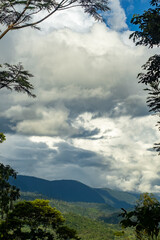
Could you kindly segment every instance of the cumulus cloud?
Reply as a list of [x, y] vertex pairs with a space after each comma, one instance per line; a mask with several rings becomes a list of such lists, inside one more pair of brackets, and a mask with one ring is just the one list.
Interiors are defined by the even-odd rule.
[[76, 7], [74, 8], [68, 9], [64, 11], [58, 11], [49, 18], [44, 22], [40, 24], [41, 29], [43, 30], [42, 34], [46, 33], [47, 32], [51, 32], [54, 30], [60, 29], [69, 28], [74, 31], [79, 32], [87, 32], [89, 28], [93, 25], [95, 21], [92, 17], [85, 13], [81, 7]]
[[[135, 47], [129, 39], [129, 31], [121, 32], [126, 26], [125, 14], [118, 1], [111, 1], [112, 11], [107, 19], [112, 19], [112, 26], [108, 27], [102, 23], [96, 23], [79, 9], [67, 12], [63, 15], [59, 15], [47, 21], [47, 28], [44, 32], [37, 32], [27, 29], [20, 31], [11, 40], [10, 35], [5, 48], [5, 42], [1, 45], [2, 53], [7, 62], [9, 54], [7, 55], [9, 43], [13, 52], [11, 61], [21, 61], [35, 76], [33, 82], [37, 99], [27, 98], [26, 95], [14, 93], [10, 94], [5, 91], [1, 91], [0, 122], [2, 130], [16, 135], [7, 135], [7, 141], [1, 145], [1, 158], [4, 163], [12, 166], [21, 174], [32, 175], [49, 179], [75, 179], [96, 187], [118, 187], [125, 190], [154, 191], [159, 191], [159, 160], [151, 150], [153, 142], [158, 141], [158, 134], [154, 126], [156, 121], [153, 117], [149, 117], [145, 101], [145, 95], [137, 82], [136, 78], [141, 66], [156, 49], [147, 50], [143, 47]], [[46, 26], [44, 23], [42, 29]]]
[[24, 108], [20, 106], [14, 106], [16, 107], [11, 107], [5, 114], [6, 117], [12, 118], [13, 121], [18, 121], [17, 125], [16, 126], [12, 128], [18, 132], [20, 132], [27, 135], [49, 135], [47, 136], [53, 135], [51, 136], [58, 135], [62, 135], [64, 136], [76, 133], [69, 125], [67, 122], [68, 118], [68, 111], [64, 107], [54, 108], [39, 108], [37, 107], [34, 112], [34, 107], [32, 108], [30, 112], [29, 109], [25, 107]]
[[[31, 175], [44, 178], [51, 180], [58, 179], [74, 179], [80, 181], [93, 187], [107, 187], [121, 189], [128, 191], [146, 191], [159, 192], [159, 171], [160, 167], [159, 158], [154, 152], [149, 150], [152, 146], [151, 142], [159, 138], [158, 134], [155, 130], [150, 128], [150, 123], [153, 117], [143, 117], [135, 118], [123, 117], [114, 119], [108, 118], [94, 118], [92, 114], [86, 113], [77, 118], [73, 127], [82, 127], [91, 132], [99, 126], [99, 131], [94, 131], [95, 134], [88, 137], [80, 136], [73, 138], [64, 139], [60, 137], [23, 137], [16, 135], [7, 135], [7, 141], [1, 145], [1, 159], [5, 164], [9, 164], [17, 170], [20, 174]], [[10, 151], [6, 150], [10, 147]]]
[[127, 24], [126, 23], [126, 18], [127, 20], [124, 9], [122, 8], [119, 0], [110, 0], [109, 2], [109, 6], [111, 10], [111, 11], [108, 12], [103, 14], [105, 15], [103, 16], [106, 21], [108, 26], [112, 29], [116, 31], [120, 31], [128, 28]]
[[[74, 134], [79, 134], [78, 130], [72, 128], [72, 123], [79, 114], [86, 112], [90, 112], [102, 115], [106, 113], [112, 117], [123, 115], [139, 116], [147, 114], [144, 96], [135, 79], [141, 64], [148, 55], [144, 48], [136, 48], [123, 41], [127, 39], [129, 34], [117, 33], [106, 28], [104, 24], [97, 23], [87, 33], [75, 32], [69, 29], [62, 29], [48, 33], [46, 37], [33, 32], [23, 33], [19, 38], [16, 50], [17, 58], [23, 61], [26, 67], [32, 70], [35, 76], [35, 91], [37, 95], [37, 100], [29, 99], [24, 96], [17, 94], [12, 94], [12, 105], [4, 110], [1, 114], [2, 117], [10, 120], [14, 126], [13, 129], [20, 133], [33, 135], [57, 135], [70, 136]], [[30, 33], [30, 39], [25, 37]]]
[[152, 151], [147, 151], [147, 149], [151, 148], [155, 138], [158, 142], [159, 134], [154, 130], [156, 129], [151, 129], [150, 122], [153, 121], [153, 117], [142, 117], [136, 118], [122, 117], [113, 119], [107, 118], [92, 118], [91, 115], [86, 114], [77, 119], [77, 124], [82, 124], [87, 128], [94, 128], [99, 126], [100, 130], [96, 137], [92, 139], [74, 139], [73, 144], [77, 147], [82, 148], [87, 150], [91, 150], [103, 155], [105, 160], [102, 164], [110, 162], [109, 166], [108, 171], [104, 170], [103, 175], [107, 185], [115, 188], [118, 186], [123, 189], [127, 190], [144, 191], [156, 191], [156, 187], [150, 184], [150, 180], [154, 179], [158, 175], [160, 164], [159, 166], [158, 156]]

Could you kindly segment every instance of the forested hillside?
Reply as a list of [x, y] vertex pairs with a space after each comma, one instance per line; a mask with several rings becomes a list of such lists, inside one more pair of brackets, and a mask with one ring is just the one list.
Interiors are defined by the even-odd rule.
[[[119, 224], [118, 224], [120, 220], [119, 215], [121, 211], [114, 208], [106, 204], [95, 203], [75, 202], [74, 203], [62, 201], [60, 200], [50, 199], [50, 205], [60, 211], [66, 220], [66, 225], [76, 230], [78, 234], [81, 238], [81, 240], [104, 240], [125, 239], [124, 236], [127, 239], [128, 236], [132, 237], [134, 236], [133, 232], [129, 230], [125, 231], [125, 235], [119, 237], [119, 233], [121, 233], [121, 228]], [[21, 198], [27, 200], [33, 200], [37, 198], [45, 198], [45, 196], [39, 194], [33, 193], [29, 193], [21, 192]]]
[[70, 202], [78, 202], [101, 203], [105, 203], [109, 205], [114, 208], [122, 208], [120, 207], [128, 208], [132, 207], [136, 201], [137, 197], [135, 194], [133, 194], [121, 191], [113, 190], [107, 188], [103, 189], [99, 188], [92, 188], [80, 182], [72, 180], [61, 180], [49, 181], [44, 179], [33, 177], [28, 176], [18, 175], [16, 179], [10, 179], [10, 183], [16, 185], [21, 191], [26, 192], [30, 192], [42, 194], [48, 198], [51, 198], [65, 201]]

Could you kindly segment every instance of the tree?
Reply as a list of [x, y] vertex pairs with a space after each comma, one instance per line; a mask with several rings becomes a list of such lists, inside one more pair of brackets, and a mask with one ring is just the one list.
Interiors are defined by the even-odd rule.
[[143, 45], [147, 46], [151, 48], [154, 46], [158, 46], [159, 48], [160, 42], [160, 0], [154, 0], [150, 1], [150, 5], [151, 4], [153, 8], [150, 8], [141, 15], [137, 14], [133, 15], [133, 18], [131, 19], [131, 23], [138, 26], [140, 29], [140, 31], [136, 31], [131, 34], [130, 36], [136, 44], [137, 45]]
[[[100, 14], [99, 15], [99, 11], [105, 11], [109, 10], [108, 5], [108, 0], [62, 0], [58, 1], [54, 0], [23, 0], [25, 1], [17, 0], [1, 0], [0, 3], [0, 24], [6, 26], [5, 30], [1, 33], [0, 38], [1, 39], [8, 31], [13, 30], [19, 29], [27, 27], [32, 27], [38, 29], [37, 25], [45, 20], [55, 13], [55, 12], [65, 10], [74, 7], [80, 6], [85, 9], [83, 10], [87, 13], [88, 13], [98, 20], [102, 20], [102, 18]], [[45, 15], [42, 17], [41, 13], [44, 12], [45, 10]], [[39, 20], [35, 20], [34, 18], [35, 14], [38, 19]]]
[[[159, 47], [160, 45], [160, 0], [153, 0], [149, 2], [151, 3], [152, 8], [150, 8], [141, 15], [137, 14], [132, 17], [131, 23], [139, 26], [140, 31], [136, 31], [131, 34], [129, 38], [132, 38], [136, 45], [142, 45], [150, 47], [148, 48]], [[146, 71], [138, 74], [139, 83], [143, 83], [148, 87], [144, 89], [144, 90], [148, 91], [147, 104], [149, 107], [149, 111], [156, 113], [159, 117], [160, 113], [160, 85], [159, 87], [160, 79], [160, 55], [158, 54], [154, 54], [156, 55], [150, 57], [148, 61], [142, 66], [142, 70]], [[160, 144], [158, 143], [159, 144], [155, 144], [155, 148], [159, 153], [160, 151]], [[158, 121], [157, 125], [159, 126], [160, 122]], [[160, 126], [159, 129], [160, 131]]]
[[[1, 163], [0, 164], [0, 218], [4, 219], [5, 215], [6, 217], [8, 213], [12, 208], [13, 210], [13, 202], [19, 198], [20, 196], [19, 189], [9, 183], [9, 178], [13, 178], [16, 179], [17, 174], [9, 165], [5, 166]], [[0, 143], [3, 143], [6, 139], [5, 135], [2, 133], [0, 133]]]
[[18, 239], [31, 240], [31, 239], [36, 240], [41, 239], [50, 240], [54, 239], [67, 240], [75, 239], [76, 240], [81, 239], [77, 235], [75, 230], [71, 229], [64, 225], [64, 221], [65, 221], [60, 212], [50, 206], [48, 200], [41, 200], [37, 199], [33, 201], [22, 201], [15, 204], [13, 211], [9, 213], [5, 221], [1, 222], [0, 227], [0, 235], [2, 240], [10, 239], [10, 240], [14, 239], [14, 240]]
[[15, 91], [20, 92], [26, 93], [29, 95], [27, 96], [35, 97], [35, 96], [32, 92], [33, 88], [34, 89], [33, 85], [29, 82], [29, 78], [33, 77], [33, 75], [31, 74], [23, 68], [22, 64], [20, 63], [17, 65], [11, 65], [7, 63], [0, 65], [0, 68], [2, 68], [2, 71], [0, 71], [0, 89], [5, 88], [12, 90], [14, 89]]
[[12, 177], [15, 179], [16, 179], [16, 173], [9, 165], [5, 166], [1, 163], [0, 164], [0, 215], [3, 220], [5, 216], [6, 216], [11, 209], [13, 209], [13, 202], [18, 199], [20, 195], [19, 193], [19, 189], [15, 186], [10, 184], [9, 182], [9, 178]]
[[0, 143], [4, 142], [6, 139], [5, 135], [2, 133], [0, 133]]
[[158, 239], [158, 235], [160, 230], [160, 204], [156, 198], [151, 194], [146, 193], [141, 195], [139, 200], [138, 200], [136, 205], [133, 211], [128, 212], [124, 209], [122, 209], [123, 211], [124, 212], [119, 215], [123, 218], [120, 223], [122, 227], [127, 228], [132, 226], [135, 230], [136, 234], [136, 238], [140, 240], [145, 236], [145, 239], [151, 240]]

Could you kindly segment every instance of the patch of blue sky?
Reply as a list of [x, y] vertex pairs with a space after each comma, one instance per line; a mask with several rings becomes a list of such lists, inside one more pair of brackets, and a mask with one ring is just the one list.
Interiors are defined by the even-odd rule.
[[132, 24], [131, 23], [130, 21], [134, 14], [141, 14], [146, 10], [151, 7], [150, 2], [149, 0], [120, 0], [121, 5], [124, 10], [126, 14], [127, 19], [126, 22], [128, 26], [128, 28], [132, 31], [138, 30], [138, 27]]
[[[146, 10], [151, 7], [150, 2], [149, 0], [119, 0], [120, 5], [122, 9], [123, 9], [126, 16], [126, 25], [127, 25], [129, 30], [133, 31], [138, 30], [138, 26], [131, 24], [131, 20], [134, 14], [141, 14]], [[108, 23], [108, 20], [110, 16], [110, 14], [104, 14], [103, 17], [106, 24], [106, 25], [110, 27]], [[121, 31], [126, 30], [126, 28], [120, 28]], [[120, 21], [122, 20], [120, 19], [119, 19]], [[121, 24], [121, 22], [118, 23]], [[111, 10], [112, 12], [112, 9]]]

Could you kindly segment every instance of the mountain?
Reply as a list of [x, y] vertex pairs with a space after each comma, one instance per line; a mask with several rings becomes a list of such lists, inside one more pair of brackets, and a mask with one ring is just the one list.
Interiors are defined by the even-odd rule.
[[98, 189], [94, 189], [102, 196], [106, 203], [107, 203], [113, 207], [116, 208], [131, 208], [135, 203], [138, 197], [138, 194], [135, 194], [121, 191], [109, 189], [110, 188], [96, 188]]
[[101, 203], [105, 203], [105, 201], [101, 195], [96, 192], [97, 191], [92, 188], [88, 187], [88, 186], [77, 181], [71, 180], [60, 180], [50, 181], [34, 177], [19, 175], [18, 175], [16, 180], [11, 180], [10, 178], [10, 183], [16, 185], [21, 191], [26, 192], [34, 192], [42, 194], [50, 198], [52, 198], [66, 201], [71, 202], [90, 202]]
[[80, 182], [73, 180], [58, 180], [50, 181], [39, 178], [28, 176], [18, 175], [16, 180], [12, 179], [10, 179], [10, 183], [16, 185], [19, 189], [20, 187], [21, 192], [29, 192], [41, 194], [46, 197], [50, 199], [56, 199], [65, 201], [70, 202], [82, 202], [107, 204], [114, 208], [129, 208], [133, 206], [137, 198], [132, 194], [120, 191], [113, 190], [106, 188], [92, 188]]

